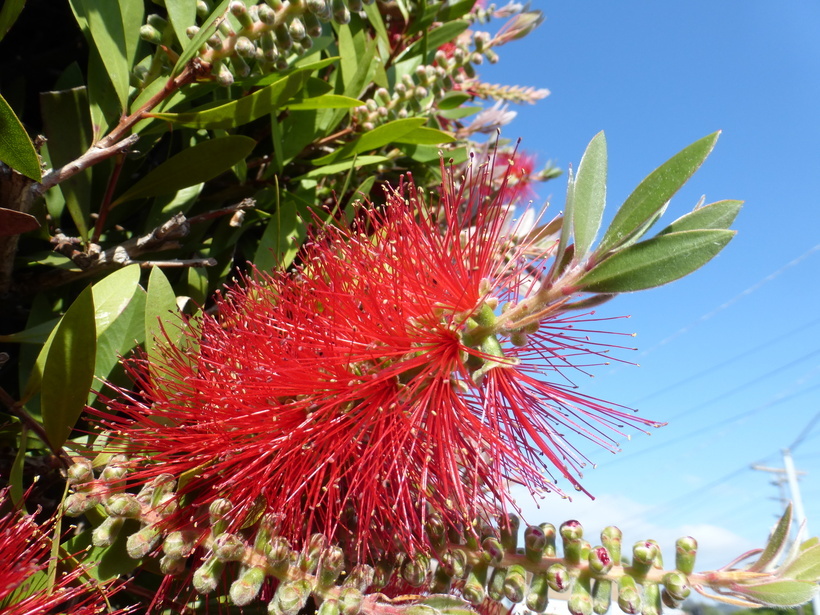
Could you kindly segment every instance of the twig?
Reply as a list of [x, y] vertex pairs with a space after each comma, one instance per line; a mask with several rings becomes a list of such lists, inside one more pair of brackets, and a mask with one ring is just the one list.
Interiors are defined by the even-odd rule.
[[122, 170], [124, 161], [124, 157], [122, 154], [117, 157], [117, 160], [108, 182], [103, 200], [100, 206], [100, 210], [96, 221], [94, 230], [91, 239], [91, 243], [98, 243], [103, 230], [107, 215], [110, 210], [115, 188]]

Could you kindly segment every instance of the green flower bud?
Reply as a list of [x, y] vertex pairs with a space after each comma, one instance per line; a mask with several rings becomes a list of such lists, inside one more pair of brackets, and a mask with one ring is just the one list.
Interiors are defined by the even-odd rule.
[[625, 575], [618, 580], [618, 604], [620, 609], [624, 612], [632, 615], [640, 611], [642, 602], [635, 580], [631, 576]]
[[197, 0], [196, 5], [196, 12], [197, 16], [200, 20], [204, 20], [209, 16], [211, 12], [211, 8], [209, 4], [204, 0]]
[[294, 17], [288, 26], [288, 30], [292, 39], [299, 41], [306, 37], [306, 29], [302, 21], [298, 17]]
[[250, 72], [250, 67], [246, 61], [240, 56], [236, 55], [229, 58], [228, 59], [235, 74], [243, 78], [249, 76]]
[[606, 574], [613, 566], [613, 562], [608, 551], [605, 547], [600, 546], [590, 550], [588, 557], [589, 568], [592, 573], [599, 574]]
[[107, 517], [98, 527], [93, 530], [92, 535], [92, 544], [97, 547], [107, 547], [111, 545], [115, 542], [125, 520], [123, 517]]
[[473, 566], [468, 575], [462, 590], [462, 597], [474, 606], [478, 606], [482, 604], [486, 596], [485, 587], [487, 580], [488, 566], [483, 562]]
[[694, 568], [698, 545], [697, 541], [693, 538], [688, 536], [680, 538], [676, 541], [676, 569], [682, 572], [686, 575], [692, 574]]
[[217, 52], [223, 49], [223, 41], [221, 37], [217, 32], [207, 39], [207, 45]]
[[179, 558], [186, 558], [192, 553], [196, 546], [197, 538], [196, 534], [192, 532], [175, 531], [169, 533], [164, 539], [162, 547], [164, 553], [172, 557]]
[[661, 590], [661, 600], [662, 604], [670, 608], [675, 609], [680, 608], [681, 602], [672, 597], [665, 588]]
[[620, 529], [614, 526], [607, 526], [601, 533], [601, 538], [603, 546], [607, 549], [614, 565], [618, 566], [621, 562], [622, 533]]
[[317, 615], [341, 615], [341, 606], [338, 600], [332, 598], [324, 600], [317, 610]]
[[255, 567], [244, 571], [240, 574], [239, 578], [232, 583], [229, 591], [231, 599], [236, 606], [244, 606], [249, 604], [257, 597], [266, 578], [266, 573], [263, 568]]
[[161, 572], [166, 575], [176, 576], [186, 571], [186, 560], [183, 558], [172, 556], [166, 554], [161, 557], [159, 561]]
[[453, 577], [461, 579], [466, 574], [467, 568], [467, 555], [462, 549], [451, 549], [442, 555], [439, 566], [444, 569], [447, 574]]
[[218, 586], [223, 571], [226, 563], [222, 561], [210, 554], [205, 560], [194, 572], [191, 582], [195, 590], [200, 594], [207, 594], [215, 590]]
[[567, 590], [571, 581], [567, 568], [562, 564], [557, 563], [551, 565], [547, 570], [547, 580], [549, 587], [554, 591], [559, 592]]
[[248, 29], [253, 27], [253, 20], [249, 14], [246, 5], [242, 2], [238, 0], [230, 3], [229, 8], [230, 12], [236, 17], [242, 27]]
[[94, 475], [91, 461], [84, 458], [79, 458], [67, 469], [67, 480], [69, 484], [75, 491], [83, 489], [79, 487], [83, 486], [87, 489], [93, 486], [88, 484], [94, 480]]
[[593, 584], [592, 594], [593, 610], [597, 615], [603, 615], [609, 611], [612, 600], [612, 589], [613, 585], [612, 581], [605, 579], [596, 579]]
[[561, 524], [559, 531], [564, 543], [580, 540], [583, 536], [583, 527], [581, 523], [576, 520], [569, 520]]
[[431, 594], [445, 594], [450, 592], [453, 578], [449, 573], [440, 566], [438, 566], [433, 573], [432, 581], [430, 584], [429, 590]]
[[498, 54], [491, 50], [492, 49], [488, 49], [484, 51], [484, 57], [488, 60], [490, 64], [495, 64], [498, 62], [499, 58]]
[[322, 35], [323, 28], [318, 15], [311, 12], [305, 12], [302, 17], [308, 37], [317, 37]]
[[443, 549], [446, 545], [446, 529], [440, 515], [431, 515], [426, 519], [425, 526], [425, 531], [432, 546], [438, 550]]
[[266, 25], [270, 26], [274, 25], [276, 18], [276, 11], [266, 4], [261, 4], [263, 5], [259, 5], [258, 12], [258, 16], [261, 22], [262, 22]]
[[343, 586], [353, 588], [361, 592], [365, 591], [372, 585], [375, 573], [373, 567], [365, 564], [360, 564], [353, 567], [344, 581]]
[[414, 557], [416, 558], [406, 561], [402, 569], [402, 576], [412, 587], [419, 587], [424, 583], [428, 575], [430, 567], [430, 561], [428, 557], [423, 554], [419, 554]]
[[278, 11], [284, 7], [282, 0], [265, 0], [266, 4], [270, 6], [273, 9]]
[[217, 537], [213, 544], [212, 549], [214, 556], [223, 562], [232, 561], [238, 561], [242, 559], [246, 552], [246, 546], [243, 540], [234, 534], [226, 533], [222, 533]]
[[157, 547], [162, 537], [162, 531], [154, 525], [150, 525], [129, 536], [126, 542], [126, 549], [129, 556], [133, 559], [141, 559], [147, 555]]
[[513, 603], [520, 603], [523, 599], [528, 589], [526, 581], [526, 571], [523, 566], [515, 564], [508, 567], [503, 586], [504, 596]]
[[643, 601], [641, 609], [641, 615], [659, 615], [662, 611], [660, 592], [659, 584], [654, 583], [643, 583]]
[[310, 583], [305, 579], [298, 579], [298, 580], [282, 583], [278, 587], [273, 598], [268, 606], [268, 613], [272, 615], [296, 615], [305, 605], [310, 595], [312, 589]]
[[342, 0], [332, 0], [332, 12], [334, 20], [337, 24], [344, 25], [350, 23], [350, 12]]
[[490, 565], [495, 566], [502, 562], [504, 555], [504, 549], [499, 540], [493, 537], [488, 537], [482, 543], [482, 547], [484, 554], [484, 558]]
[[297, 51], [300, 55], [306, 52], [312, 48], [314, 44], [313, 39], [306, 35], [306, 36], [298, 41], [299, 46], [301, 49], [301, 51]]
[[546, 557], [555, 557], [557, 553], [556, 546], [556, 538], [557, 534], [555, 526], [549, 523], [541, 523], [538, 527], [542, 530], [546, 543], [543, 555]]
[[350, 11], [357, 13], [363, 10], [363, 5], [362, 0], [348, 0], [348, 4]]
[[139, 34], [141, 39], [151, 44], [156, 45], [162, 45], [162, 36], [160, 32], [155, 28], [150, 25], [146, 24], [140, 27]]
[[364, 597], [362, 593], [358, 588], [352, 587], [343, 587], [339, 596], [339, 600], [342, 611], [342, 615], [358, 615], [362, 610], [362, 606], [364, 601]]
[[282, 51], [288, 51], [293, 45], [293, 41], [288, 28], [283, 24], [279, 24], [274, 30], [277, 46]]
[[571, 541], [564, 540], [564, 558], [568, 564], [575, 567], [579, 566], [582, 562], [587, 560], [590, 549], [589, 544], [584, 540], [578, 539]]
[[157, 476], [151, 481], [151, 485], [153, 488], [151, 496], [151, 504], [154, 509], [166, 500], [162, 496], [173, 494], [176, 487], [176, 479], [173, 475], [166, 473]]
[[547, 541], [543, 531], [540, 527], [531, 525], [526, 528], [524, 535], [525, 551], [526, 558], [535, 563], [540, 562], [546, 547]]
[[309, 13], [323, 18], [329, 17], [330, 11], [328, 5], [327, 0], [307, 0], [306, 5]]
[[546, 572], [539, 572], [534, 575], [530, 584], [529, 591], [525, 600], [525, 604], [528, 610], [539, 613], [543, 613], [546, 609], [548, 605], [548, 594], [549, 586]]
[[271, 539], [270, 544], [267, 550], [268, 560], [274, 565], [285, 563], [287, 563], [292, 552], [290, 544], [286, 538], [278, 536], [276, 536]]
[[593, 607], [588, 578], [580, 577], [573, 586], [570, 598], [567, 604], [567, 608], [572, 615], [591, 615], [593, 611]]
[[492, 600], [498, 601], [504, 598], [504, 582], [506, 578], [507, 568], [495, 568], [491, 574], [487, 587], [487, 595]]
[[673, 599], [677, 601], [683, 601], [689, 596], [690, 592], [688, 579], [686, 575], [679, 571], [672, 571], [663, 576], [663, 584], [666, 590]]
[[126, 493], [117, 493], [111, 495], [103, 504], [109, 515], [115, 517], [139, 518], [142, 513], [142, 507], [134, 495]]
[[520, 524], [520, 520], [518, 516], [511, 514], [505, 519], [499, 519], [499, 525], [500, 541], [506, 552], [513, 554], [517, 551], [518, 536]]
[[318, 567], [318, 571], [316, 575], [319, 585], [323, 587], [329, 587], [335, 584], [345, 565], [344, 554], [342, 549], [335, 546], [331, 546], [323, 552]]
[[77, 492], [67, 496], [64, 502], [63, 507], [64, 512], [67, 516], [74, 517], [80, 516], [93, 508], [99, 504], [101, 499], [99, 495], [92, 493]]
[[300, 569], [311, 574], [315, 571], [318, 566], [320, 558], [327, 544], [327, 538], [322, 534], [316, 533], [310, 537], [301, 554], [299, 560], [299, 565]]
[[227, 525], [226, 516], [233, 510], [233, 506], [228, 499], [220, 498], [213, 501], [209, 507], [209, 520], [211, 527], [211, 532], [213, 536], [218, 536], [224, 529]]
[[256, 53], [256, 48], [253, 42], [251, 42], [247, 37], [241, 36], [236, 39], [234, 48], [237, 54], [245, 58], [253, 58]]

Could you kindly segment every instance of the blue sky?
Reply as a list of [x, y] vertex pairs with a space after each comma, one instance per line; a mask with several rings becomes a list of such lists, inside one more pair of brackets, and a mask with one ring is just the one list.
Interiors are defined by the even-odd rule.
[[[628, 543], [655, 536], [670, 553], [674, 537], [685, 532], [701, 539], [701, 568], [721, 566], [745, 549], [761, 545], [781, 508], [773, 475], [748, 469], [753, 462], [783, 468], [780, 450], [805, 437], [794, 449], [810, 531], [820, 534], [820, 422], [809, 424], [820, 411], [820, 67], [820, 4], [801, 0], [775, 6], [767, 2], [655, 2], [588, 0], [581, 2], [533, 2], [548, 18], [535, 33], [502, 49], [499, 65], [481, 67], [485, 81], [548, 88], [553, 93], [535, 106], [515, 106], [519, 117], [503, 132], [506, 138], [524, 137], [523, 148], [564, 168], [577, 163], [589, 138], [603, 128], [609, 145], [609, 215], [645, 175], [684, 146], [718, 129], [724, 131], [712, 156], [673, 201], [666, 215], [668, 222], [691, 209], [704, 193], [708, 202], [730, 198], [747, 202], [735, 225], [739, 235], [720, 256], [689, 278], [659, 289], [621, 296], [599, 309], [599, 316], [631, 315], [629, 320], [617, 321], [618, 329], [637, 333], [637, 352], [623, 351], [618, 356], [641, 365], [599, 367], [593, 379], [575, 380], [584, 392], [639, 409], [641, 415], [670, 423], [648, 437], [637, 433], [618, 456], [592, 451], [598, 467], [586, 473], [585, 484], [597, 497], [596, 502], [546, 500], [532, 521], [576, 518], [597, 529], [607, 522], [621, 523]], [[555, 212], [564, 206], [565, 177], [542, 186], [540, 200], [549, 199]]]

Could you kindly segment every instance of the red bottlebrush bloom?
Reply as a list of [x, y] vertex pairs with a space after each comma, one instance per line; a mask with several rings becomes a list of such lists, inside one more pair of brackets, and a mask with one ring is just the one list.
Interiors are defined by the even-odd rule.
[[[84, 571], [79, 568], [58, 577], [53, 587], [49, 587], [47, 574], [51, 545], [50, 537], [51, 527], [38, 525], [30, 515], [23, 515], [15, 508], [0, 518], [0, 609], [4, 615], [44, 615], [60, 612], [69, 612], [76, 615], [91, 615], [102, 613], [125, 615], [127, 610], [110, 611], [106, 603], [106, 590], [101, 587], [93, 587], [87, 584]], [[4, 508], [9, 505], [7, 489], [0, 492], [0, 507]]]
[[105, 423], [120, 434], [129, 452], [142, 457], [135, 476], [147, 481], [161, 473], [186, 474], [184, 521], [222, 497], [232, 502], [231, 521], [235, 529], [262, 511], [279, 516], [282, 534], [300, 544], [315, 531], [346, 544], [360, 558], [377, 551], [426, 549], [425, 520], [432, 513], [454, 528], [494, 514], [507, 503], [509, 483], [526, 483], [532, 490], [557, 491], [547, 473], [556, 473], [580, 489], [575, 473], [582, 460], [563, 439], [564, 431], [576, 431], [596, 441], [609, 442], [598, 428], [639, 420], [577, 393], [567, 384], [551, 384], [578, 354], [600, 354], [571, 333], [582, 319], [561, 312], [566, 296], [529, 314], [532, 321], [494, 326], [500, 309], [536, 299], [534, 281], [547, 269], [554, 240], [538, 246], [519, 243], [508, 221], [509, 195], [493, 188], [492, 169], [483, 169], [483, 181], [445, 182], [437, 203], [428, 203], [410, 181], [389, 195], [384, 209], [366, 208], [351, 226], [325, 227], [307, 240], [301, 265], [293, 271], [256, 275], [231, 288], [218, 302], [218, 314], [186, 327], [183, 344], [168, 348], [161, 364], [129, 363], [142, 392], [111, 403]]
[[508, 189], [507, 198], [511, 201], [528, 201], [536, 197], [536, 193], [532, 185], [534, 178], [536, 159], [534, 155], [517, 151], [511, 152], [499, 152], [496, 156], [496, 165], [500, 172], [504, 173], [507, 179]]

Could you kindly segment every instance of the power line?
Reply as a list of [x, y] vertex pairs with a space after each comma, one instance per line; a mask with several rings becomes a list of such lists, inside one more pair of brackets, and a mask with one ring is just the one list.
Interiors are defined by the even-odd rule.
[[820, 419], [820, 411], [808, 422], [808, 423], [800, 434], [795, 440], [788, 448], [793, 451], [796, 447], [804, 441], [811, 430], [814, 426]]

